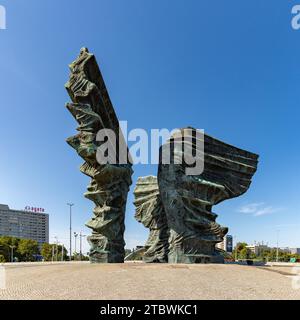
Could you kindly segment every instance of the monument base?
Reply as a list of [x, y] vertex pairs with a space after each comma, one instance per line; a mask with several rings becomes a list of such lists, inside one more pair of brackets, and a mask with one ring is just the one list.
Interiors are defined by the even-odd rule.
[[224, 257], [220, 254], [216, 253], [215, 255], [194, 254], [185, 254], [181, 255], [169, 254], [168, 258], [168, 262], [171, 263], [176, 264], [180, 263], [185, 264], [199, 264], [212, 263], [216, 263], [223, 264], [224, 262]]
[[124, 244], [117, 242], [110, 241], [105, 237], [101, 235], [92, 235], [87, 238], [90, 245], [90, 251], [89, 255], [91, 263], [124, 263], [124, 259], [125, 253], [124, 248]]
[[186, 264], [207, 263], [224, 263], [224, 256], [218, 251], [215, 248], [216, 243], [213, 241], [206, 241], [200, 240], [196, 238], [189, 238], [182, 241], [181, 245], [171, 248], [168, 255], [168, 262], [173, 264], [180, 263]]
[[168, 263], [168, 262], [167, 258], [163, 257], [162, 258], [156, 257], [151, 257], [143, 256], [143, 262], [148, 263]]

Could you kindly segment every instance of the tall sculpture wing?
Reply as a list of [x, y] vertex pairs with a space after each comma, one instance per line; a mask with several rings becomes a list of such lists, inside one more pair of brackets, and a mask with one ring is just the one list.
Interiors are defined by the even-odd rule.
[[[91, 262], [124, 262], [124, 246], [124, 220], [126, 203], [132, 174], [131, 164], [128, 160], [129, 154], [118, 121], [99, 68], [94, 55], [89, 53], [88, 49], [82, 48], [78, 57], [70, 66], [71, 73], [66, 88], [73, 103], [66, 104], [68, 109], [79, 124], [78, 134], [66, 140], [85, 161], [80, 168], [81, 172], [91, 177], [91, 182], [85, 195], [89, 199], [95, 202], [94, 215], [86, 225], [92, 229], [92, 235], [87, 238], [91, 246], [90, 255]], [[106, 142], [115, 159], [115, 163], [99, 163], [97, 157], [98, 148]], [[100, 129], [110, 130], [114, 135], [114, 139], [108, 138], [108, 141], [98, 141], [97, 136]]]
[[[172, 263], [222, 262], [223, 258], [215, 249], [216, 244], [222, 241], [228, 230], [216, 223], [217, 216], [212, 210], [213, 205], [230, 198], [236, 197], [246, 192], [250, 185], [251, 179], [257, 168], [258, 158], [256, 154], [240, 149], [213, 138], [205, 134], [201, 136], [202, 141], [195, 140], [195, 128], [185, 128], [174, 134], [171, 138], [160, 150], [160, 159], [164, 159], [163, 151], [170, 149], [170, 163], [166, 164], [161, 161], [158, 171], [158, 182], [161, 199], [166, 214], [169, 231], [169, 246], [168, 261]], [[194, 161], [204, 162], [203, 171], [193, 175], [186, 174], [186, 169], [194, 166], [185, 162], [185, 140], [190, 142], [187, 147], [200, 157]], [[205, 149], [200, 149], [201, 141]], [[183, 142], [183, 149], [180, 147]]]

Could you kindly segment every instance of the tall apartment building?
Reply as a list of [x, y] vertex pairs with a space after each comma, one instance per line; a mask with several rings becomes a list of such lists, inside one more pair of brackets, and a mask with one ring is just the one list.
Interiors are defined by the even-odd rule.
[[218, 243], [217, 243], [216, 247], [229, 253], [231, 253], [233, 250], [233, 237], [230, 235], [226, 235], [223, 240], [222, 242]]
[[16, 210], [10, 209], [8, 205], [4, 205], [0, 204], [0, 236], [11, 236], [19, 238], [29, 239], [36, 240], [40, 245], [49, 242], [49, 215], [45, 213], [41, 212], [35, 212], [24, 210]]

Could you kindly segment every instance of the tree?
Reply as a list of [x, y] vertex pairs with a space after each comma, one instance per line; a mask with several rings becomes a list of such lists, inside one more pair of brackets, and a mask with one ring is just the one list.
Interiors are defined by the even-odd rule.
[[243, 242], [240, 242], [239, 244], [238, 242], [232, 253], [232, 255], [234, 258], [241, 259], [246, 259], [248, 252], [249, 254], [247, 247], [246, 249], [247, 243]]
[[55, 244], [55, 255], [56, 253], [56, 248], [58, 252], [57, 257], [59, 262], [60, 261], [62, 260], [61, 257], [62, 259], [62, 249], [63, 249], [63, 261], [69, 260], [68, 259], [68, 252], [66, 248], [62, 245], [58, 245], [57, 248]]
[[[44, 243], [42, 246], [41, 253], [44, 259], [44, 261], [52, 261], [52, 257], [54, 261], [61, 261], [62, 255], [62, 245], [60, 245]], [[66, 259], [67, 261], [68, 253], [67, 249], [63, 246], [63, 258], [64, 262]]]
[[20, 239], [14, 237], [6, 236], [1, 236], [0, 239], [0, 254], [4, 256], [4, 258], [6, 261], [10, 261], [12, 260], [11, 253], [12, 252], [11, 247], [12, 245], [14, 248], [14, 257], [20, 258], [16, 250], [18, 246]]
[[52, 249], [53, 251], [52, 247], [54, 246], [48, 243], [44, 243], [42, 246], [41, 253], [42, 257], [43, 255], [44, 261], [51, 261], [52, 259]]
[[81, 261], [89, 261], [90, 259], [88, 255], [86, 255], [86, 256], [82, 254], [81, 259]]
[[248, 259], [249, 257], [249, 250], [245, 247], [241, 249], [239, 253], [239, 259]]
[[23, 261], [33, 261], [35, 260], [34, 255], [39, 254], [39, 249], [38, 242], [34, 240], [28, 239], [20, 239], [17, 251], [21, 256]]
[[246, 248], [248, 244], [245, 242], [240, 242], [242, 243], [238, 243], [237, 246], [237, 250], [240, 251]]

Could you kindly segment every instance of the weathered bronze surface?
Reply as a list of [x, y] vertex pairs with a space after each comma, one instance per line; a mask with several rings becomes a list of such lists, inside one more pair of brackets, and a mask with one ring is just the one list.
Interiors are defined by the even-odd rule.
[[150, 229], [150, 233], [147, 241], [145, 245], [146, 252], [144, 253], [143, 260], [146, 262], [168, 262], [168, 236], [169, 232], [168, 227], [167, 220], [161, 200], [156, 177], [152, 176], [138, 179], [135, 190], [134, 189], [136, 212], [135, 217], [137, 221], [142, 223], [145, 227]]
[[132, 173], [131, 164], [123, 164], [119, 161], [118, 150], [115, 150], [116, 160], [116, 164], [99, 164], [96, 157], [97, 149], [103, 142], [99, 142], [96, 138], [97, 134], [100, 129], [111, 129], [116, 135], [116, 147], [124, 136], [120, 132], [119, 122], [111, 102], [103, 79], [94, 55], [89, 53], [87, 48], [82, 48], [79, 57], [70, 65], [71, 75], [66, 87], [72, 102], [66, 105], [68, 109], [79, 124], [78, 131], [80, 133], [67, 139], [68, 144], [76, 150], [77, 152], [85, 161], [79, 170], [91, 178], [85, 197], [95, 202], [94, 215], [91, 220], [85, 224], [92, 229], [92, 235], [87, 238], [91, 246], [90, 253], [90, 261], [99, 263], [104, 262], [115, 263], [119, 263], [123, 262], [125, 253], [124, 248], [124, 232], [125, 228], [124, 223], [125, 209], [129, 188], [132, 182], [131, 177]]
[[[247, 191], [251, 183], [251, 179], [257, 169], [258, 155], [232, 146], [207, 135], [204, 135], [204, 171], [197, 175], [186, 175], [186, 168], [191, 166], [184, 162], [184, 152], [177, 148], [179, 140], [183, 138], [183, 128], [178, 135], [174, 134], [166, 144], [171, 148], [171, 160], [169, 164], [160, 163], [158, 170], [158, 185], [159, 193], [154, 187], [154, 177], [139, 178], [135, 192], [136, 200], [136, 218], [150, 229], [150, 236], [147, 245], [152, 249], [146, 252], [145, 261], [151, 262], [150, 255], [155, 262], [162, 247], [164, 254], [168, 252], [168, 263], [220, 263], [224, 261], [223, 257], [215, 247], [217, 243], [222, 241], [229, 229], [216, 223], [217, 214], [212, 211], [212, 206], [224, 201], [241, 195]], [[153, 223], [153, 221], [166, 221], [168, 231], [164, 223]], [[198, 148], [194, 142], [191, 149]], [[159, 150], [161, 155], [166, 145]], [[182, 159], [181, 164], [178, 164], [178, 159]], [[148, 182], [153, 180], [153, 184]], [[168, 234], [168, 238], [164, 235]]]

